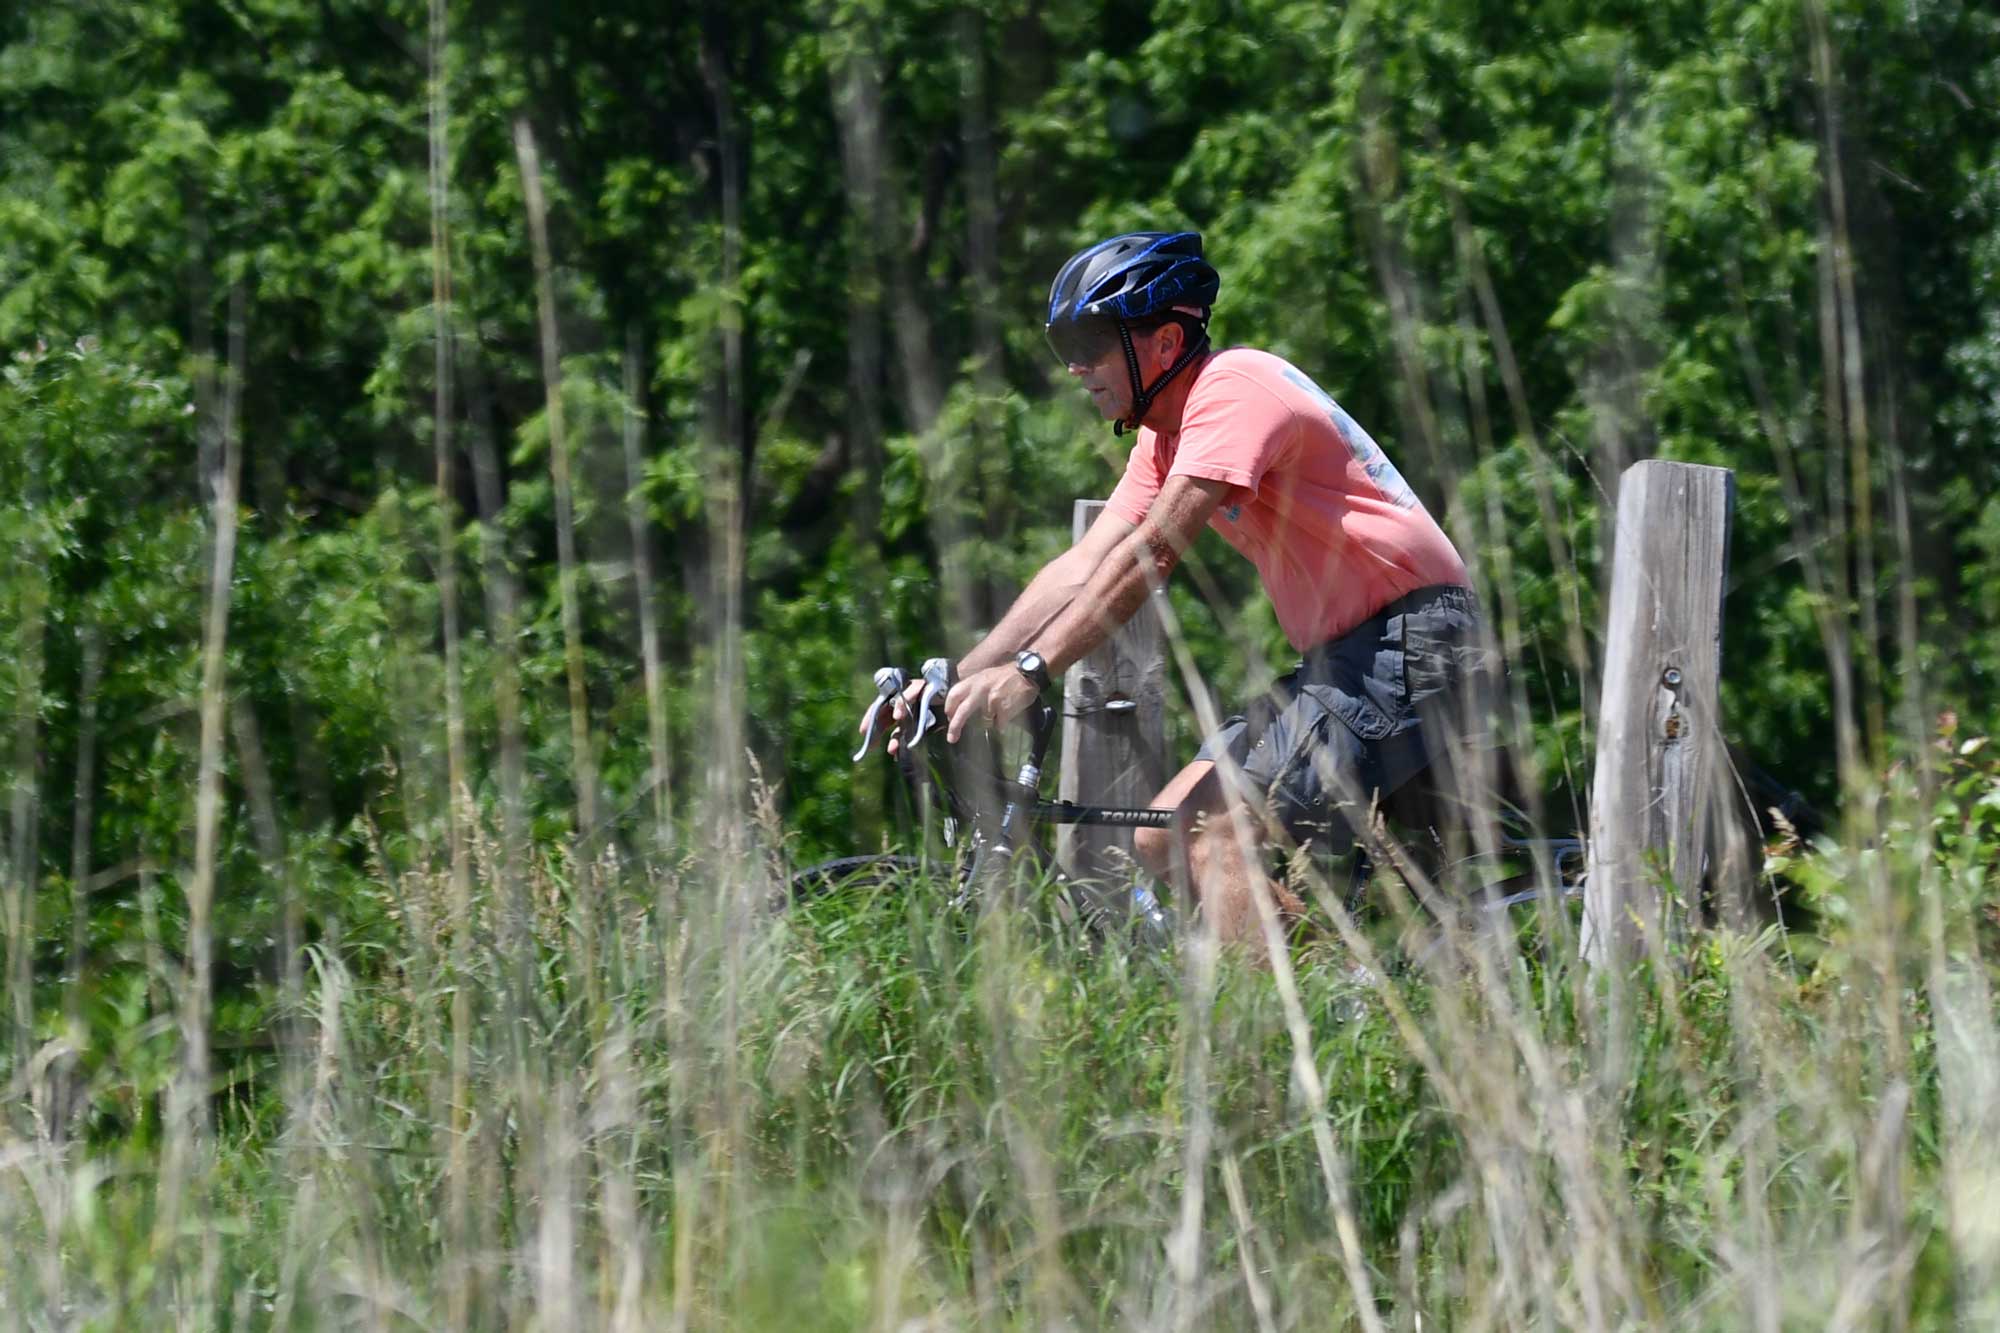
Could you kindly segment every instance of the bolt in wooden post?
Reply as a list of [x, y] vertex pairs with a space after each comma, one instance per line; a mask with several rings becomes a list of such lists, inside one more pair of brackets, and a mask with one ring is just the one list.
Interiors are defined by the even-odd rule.
[[1722, 605], [1734, 491], [1733, 474], [1727, 469], [1651, 460], [1630, 467], [1621, 479], [1592, 800], [1582, 954], [1591, 967], [1623, 966], [1642, 939], [1664, 940], [1662, 877], [1690, 894], [1698, 887], [1721, 803], [1727, 799], [1719, 711]]
[[[1160, 620], [1149, 602], [1097, 650], [1070, 667], [1064, 678], [1064, 711], [1059, 798], [1097, 805], [1143, 806], [1164, 786], [1164, 701], [1166, 681], [1164, 641]], [[1065, 826], [1058, 833], [1057, 856], [1074, 877], [1087, 878], [1114, 873], [1132, 852], [1134, 834], [1127, 828]], [[1073, 537], [1079, 541], [1105, 507], [1101, 500], [1077, 500], [1073, 513]]]

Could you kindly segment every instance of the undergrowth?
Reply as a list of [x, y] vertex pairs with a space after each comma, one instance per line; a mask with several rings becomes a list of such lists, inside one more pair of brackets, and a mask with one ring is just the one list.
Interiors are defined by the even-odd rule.
[[[4, 1143], [0, 1214], [13, 1241], [4, 1309], [34, 1327], [133, 1327], [172, 1311], [191, 1325], [567, 1327], [585, 1325], [824, 1328], [1126, 1326], [1762, 1327], [1973, 1321], [1989, 1308], [1995, 1249], [1979, 1210], [1993, 1202], [1993, 864], [2000, 851], [2000, 779], [1983, 744], [1949, 738], [1926, 772], [1903, 773], [1878, 798], [1898, 815], [1874, 844], [1779, 847], [1769, 862], [1816, 913], [1816, 933], [1700, 931], [1613, 985], [1506, 933], [1363, 970], [1331, 931], [1298, 945], [1289, 977], [1209, 954], [1196, 938], [1168, 956], [1094, 946], [1050, 907], [1055, 887], [1033, 883], [970, 917], [921, 875], [771, 913], [763, 858], [623, 874], [604, 888], [595, 978], [580, 974], [573, 875], [538, 878], [522, 940], [534, 966], [510, 969], [497, 931], [458, 966], [419, 885], [370, 941], [316, 951], [307, 1004], [274, 1050], [239, 1052], [212, 1094], [213, 1136], [188, 1142], [172, 1131], [170, 981], [135, 968], [12, 1082], [27, 1098]], [[478, 997], [454, 1145], [449, 995], [461, 985]], [[1327, 1090], [1318, 1108], [1302, 1096], [1301, 1057]], [[1369, 1287], [1364, 1307], [1347, 1263], [1350, 1241]], [[1304, 1018], [1303, 1058], [1287, 998]]]

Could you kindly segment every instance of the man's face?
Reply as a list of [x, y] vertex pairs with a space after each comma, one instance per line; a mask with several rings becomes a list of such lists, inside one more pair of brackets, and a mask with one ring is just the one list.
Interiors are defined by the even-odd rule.
[[1129, 372], [1121, 345], [1112, 349], [1088, 365], [1072, 362], [1067, 365], [1068, 372], [1078, 378], [1090, 397], [1092, 404], [1106, 420], [1120, 420], [1129, 414], [1133, 396]]
[[[1113, 344], [1093, 361], [1085, 363], [1073, 361], [1066, 363], [1068, 371], [1079, 380], [1103, 418], [1108, 421], [1122, 420], [1131, 412], [1133, 388], [1122, 344]], [[1171, 342], [1173, 355], [1178, 353], [1180, 330], [1169, 323], [1147, 334], [1134, 334], [1133, 342], [1143, 383], [1151, 383], [1172, 360], [1164, 345]]]

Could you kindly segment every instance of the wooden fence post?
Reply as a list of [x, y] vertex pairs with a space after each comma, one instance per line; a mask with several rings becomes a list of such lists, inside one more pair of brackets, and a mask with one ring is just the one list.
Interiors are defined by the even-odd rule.
[[1664, 940], [1662, 876], [1689, 894], [1697, 888], [1726, 794], [1719, 710], [1721, 614], [1734, 492], [1733, 473], [1723, 468], [1650, 460], [1634, 464], [1621, 477], [1589, 831], [1582, 955], [1593, 968], [1625, 965], [1642, 939]]
[[[1165, 654], [1161, 621], [1149, 602], [1099, 648], [1069, 668], [1065, 675], [1059, 799], [1098, 805], [1141, 806], [1149, 802], [1166, 780], [1164, 749]], [[1058, 831], [1057, 857], [1073, 876], [1088, 878], [1116, 872], [1123, 858], [1132, 855], [1133, 831], [1111, 827], [1065, 826]], [[1099, 500], [1077, 500], [1073, 512], [1073, 538], [1080, 539], [1106, 506]]]

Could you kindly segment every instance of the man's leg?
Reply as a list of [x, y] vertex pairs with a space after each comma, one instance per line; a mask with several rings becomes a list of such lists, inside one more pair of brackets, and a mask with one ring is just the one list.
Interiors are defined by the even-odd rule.
[[[1135, 854], [1152, 873], [1169, 881], [1181, 896], [1196, 903], [1223, 943], [1252, 945], [1260, 955], [1262, 935], [1253, 894], [1268, 892], [1282, 915], [1295, 916], [1303, 912], [1303, 903], [1284, 886], [1269, 879], [1264, 872], [1262, 821], [1255, 813], [1227, 800], [1216, 762], [1199, 758], [1180, 771], [1151, 803], [1177, 811], [1171, 828], [1135, 831]], [[1240, 817], [1230, 818], [1231, 803]]]
[[1179, 771], [1149, 803], [1155, 808], [1171, 808], [1177, 813], [1169, 828], [1141, 828], [1134, 831], [1134, 849], [1137, 859], [1152, 874], [1181, 888], [1188, 876], [1188, 839], [1197, 821], [1209, 811], [1221, 809], [1221, 790], [1216, 763], [1206, 759], [1196, 759]]

